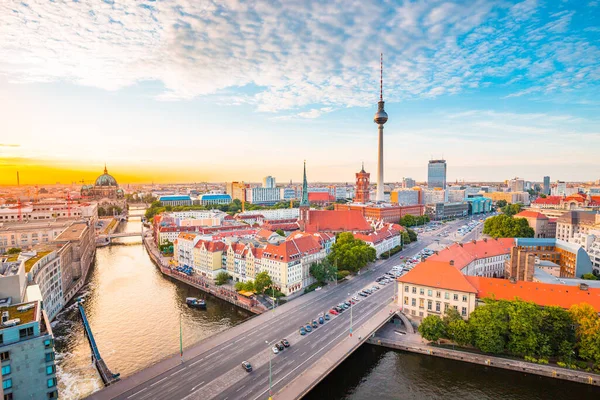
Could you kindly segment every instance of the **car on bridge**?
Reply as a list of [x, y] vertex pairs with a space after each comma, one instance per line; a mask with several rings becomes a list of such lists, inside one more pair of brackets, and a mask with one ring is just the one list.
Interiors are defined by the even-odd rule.
[[307, 332], [306, 331], [304, 327], [302, 325], [299, 329], [300, 336], [301, 335], [306, 335]]
[[243, 369], [247, 372], [251, 372], [252, 371], [252, 367], [250, 363], [247, 361], [243, 361], [242, 364]]

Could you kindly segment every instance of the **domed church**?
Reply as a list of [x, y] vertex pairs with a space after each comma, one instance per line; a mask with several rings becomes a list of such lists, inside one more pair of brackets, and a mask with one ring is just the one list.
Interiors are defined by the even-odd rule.
[[124, 196], [123, 190], [119, 188], [118, 184], [115, 178], [108, 173], [105, 164], [104, 173], [97, 178], [93, 186], [91, 185], [84, 185], [81, 190], [82, 197], [85, 197], [99, 199], [105, 198], [114, 199], [123, 198]]

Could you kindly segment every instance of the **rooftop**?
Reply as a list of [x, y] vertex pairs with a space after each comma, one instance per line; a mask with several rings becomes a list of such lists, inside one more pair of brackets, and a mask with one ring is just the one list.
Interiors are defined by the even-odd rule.
[[[29, 323], [36, 321], [37, 309], [39, 302], [35, 301], [33, 302], [25, 303], [13, 305], [6, 307], [0, 307], [0, 312], [8, 311], [9, 315], [8, 318], [9, 320], [18, 319], [20, 320], [19, 324], [15, 325], [17, 326]], [[24, 311], [19, 311], [18, 308], [31, 305], [34, 306]], [[10, 328], [0, 325], [0, 330]]]
[[472, 293], [477, 293], [477, 290], [473, 287], [462, 273], [456, 267], [451, 266], [449, 262], [435, 261], [429, 259], [418, 264], [410, 271], [398, 279], [399, 282], [407, 283], [437, 288]]
[[49, 250], [47, 251], [40, 251], [34, 256], [25, 261], [25, 271], [26, 273], [30, 272], [30, 271], [36, 262], [37, 262], [44, 257], [52, 252], [53, 251]]
[[589, 287], [594, 288], [600, 289], [600, 280], [587, 280], [576, 278], [567, 278], [561, 277], [559, 278], [554, 276], [540, 268], [535, 268], [533, 278], [534, 282], [568, 286], [576, 287], [583, 283], [587, 284]]
[[467, 242], [462, 244], [454, 244], [429, 257], [427, 261], [433, 261], [454, 262], [454, 267], [460, 270], [476, 259], [480, 259], [490, 257], [509, 254], [511, 249], [515, 244], [515, 239], [511, 238], [501, 238], [497, 239], [487, 239], [476, 241]]
[[524, 211], [522, 211], [515, 215], [515, 217], [522, 218], [532, 218], [544, 220], [547, 220], [548, 218], [547, 216], [539, 212], [528, 210]]
[[308, 222], [305, 227], [305, 231], [309, 232], [328, 231], [371, 231], [372, 229], [370, 225], [359, 210], [337, 210], [333, 211], [327, 210], [310, 210], [309, 215]]
[[72, 241], [79, 240], [85, 231], [88, 227], [86, 223], [73, 223], [58, 236], [54, 241], [61, 242]]

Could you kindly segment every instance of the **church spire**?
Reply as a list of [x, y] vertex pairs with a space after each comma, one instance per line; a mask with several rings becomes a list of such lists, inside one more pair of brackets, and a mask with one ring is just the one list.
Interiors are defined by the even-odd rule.
[[306, 172], [306, 161], [304, 161], [303, 185], [302, 188], [302, 196], [300, 204], [300, 207], [308, 207], [310, 206], [308, 198], [308, 188]]
[[107, 174], [107, 169], [106, 164], [105, 162], [104, 174]]

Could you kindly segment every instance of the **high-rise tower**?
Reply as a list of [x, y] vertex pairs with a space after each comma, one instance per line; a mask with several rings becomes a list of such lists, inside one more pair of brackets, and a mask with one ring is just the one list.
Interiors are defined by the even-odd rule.
[[376, 202], [384, 202], [383, 169], [383, 125], [388, 121], [388, 116], [384, 109], [384, 103], [382, 93], [382, 55], [381, 53], [380, 64], [380, 98], [378, 104], [378, 110], [374, 117], [374, 121], [378, 126], [378, 160], [377, 183]]
[[362, 168], [360, 172], [356, 173], [356, 185], [354, 201], [357, 203], [365, 203], [369, 202], [370, 194], [370, 174], [364, 170], [364, 162]]

